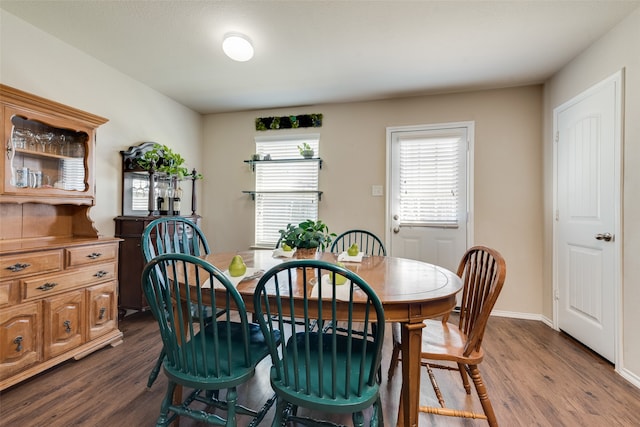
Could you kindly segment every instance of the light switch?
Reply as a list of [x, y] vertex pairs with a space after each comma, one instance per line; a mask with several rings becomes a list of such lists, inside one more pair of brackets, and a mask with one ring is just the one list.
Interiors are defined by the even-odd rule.
[[383, 186], [381, 185], [372, 185], [372, 196], [383, 196]]

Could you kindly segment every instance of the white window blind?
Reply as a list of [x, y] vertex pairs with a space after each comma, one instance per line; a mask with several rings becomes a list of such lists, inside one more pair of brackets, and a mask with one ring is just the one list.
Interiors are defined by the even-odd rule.
[[411, 225], [449, 227], [458, 227], [458, 174], [460, 137], [444, 137], [412, 138], [400, 139], [400, 215], [402, 224]]
[[274, 247], [280, 236], [278, 230], [285, 228], [288, 223], [298, 223], [307, 219], [317, 220], [318, 212], [318, 189], [319, 165], [318, 161], [296, 161], [288, 162], [284, 159], [302, 159], [297, 147], [306, 141], [315, 151], [315, 158], [319, 153], [319, 134], [299, 136], [291, 136], [284, 138], [256, 138], [256, 153], [263, 155], [267, 154], [271, 156], [272, 161], [256, 162], [255, 167], [255, 245], [259, 247]]

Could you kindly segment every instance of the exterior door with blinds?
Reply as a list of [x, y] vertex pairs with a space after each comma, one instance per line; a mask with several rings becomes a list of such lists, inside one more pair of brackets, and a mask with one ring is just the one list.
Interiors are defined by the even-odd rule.
[[469, 156], [473, 133], [473, 122], [394, 128], [387, 129], [389, 191], [387, 229], [391, 255], [429, 262], [456, 271], [459, 262], [467, 247], [469, 192], [468, 176]]

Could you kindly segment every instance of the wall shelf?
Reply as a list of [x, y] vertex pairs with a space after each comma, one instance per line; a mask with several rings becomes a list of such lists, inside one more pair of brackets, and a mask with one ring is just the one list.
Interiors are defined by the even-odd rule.
[[322, 191], [315, 191], [311, 190], [305, 191], [252, 191], [246, 190], [242, 193], [251, 195], [253, 201], [255, 198], [256, 194], [317, 194], [319, 202], [320, 201], [323, 193]]
[[300, 158], [282, 159], [260, 160], [244, 160], [244, 162], [250, 165], [253, 171], [255, 171], [255, 165], [260, 163], [264, 164], [273, 163], [280, 163], [303, 162], [318, 162], [320, 170], [322, 167], [323, 160], [317, 157], [315, 158]]

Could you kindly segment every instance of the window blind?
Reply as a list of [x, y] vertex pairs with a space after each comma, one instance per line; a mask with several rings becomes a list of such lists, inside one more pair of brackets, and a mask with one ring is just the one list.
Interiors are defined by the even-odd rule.
[[430, 137], [426, 138], [400, 138], [400, 222], [405, 225], [452, 227], [458, 227], [458, 170], [460, 150], [458, 148], [460, 137]]
[[[318, 193], [305, 193], [318, 190], [319, 169], [317, 161], [272, 162], [264, 161], [255, 163], [255, 245], [261, 247], [274, 247], [280, 236], [278, 230], [285, 228], [288, 223], [298, 223], [307, 219], [317, 220], [318, 212]], [[256, 153], [263, 155], [269, 154], [272, 160], [285, 159], [301, 159], [298, 146], [305, 142], [313, 148], [317, 158], [319, 151], [319, 135], [310, 136], [301, 136], [278, 139], [262, 139], [256, 138]]]

